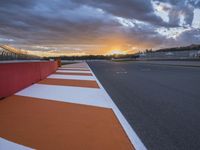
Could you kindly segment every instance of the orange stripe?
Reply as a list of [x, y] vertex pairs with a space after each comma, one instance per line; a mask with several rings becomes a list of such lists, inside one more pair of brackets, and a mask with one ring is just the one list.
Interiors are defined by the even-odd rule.
[[99, 88], [99, 87], [96, 81], [84, 80], [79, 80], [63, 79], [56, 79], [49, 78], [45, 79], [39, 82], [39, 84], [43, 84], [54, 85], [71, 86], [85, 87], [92, 88]]
[[76, 75], [89, 76], [94, 76], [90, 73], [78, 73], [72, 72], [74, 73], [64, 72], [55, 72], [55, 74], [68, 75]]
[[1, 137], [14, 142], [20, 144], [36, 149], [43, 149], [56, 150], [54, 149], [65, 150], [67, 149], [72, 150], [83, 150], [81, 149], [90, 150], [103, 150], [101, 149], [110, 150], [129, 150], [134, 149], [132, 145], [111, 109], [108, 109], [69, 103], [52, 101], [41, 99], [19, 96], [12, 96], [1, 101], [0, 102], [0, 135]]

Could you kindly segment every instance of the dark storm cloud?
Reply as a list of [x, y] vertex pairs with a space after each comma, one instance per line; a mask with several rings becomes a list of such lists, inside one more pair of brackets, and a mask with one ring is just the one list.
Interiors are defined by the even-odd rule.
[[[173, 5], [173, 7], [169, 13], [169, 22], [163, 21], [161, 17], [155, 14], [151, 1], [147, 0], [72, 0], [0, 0], [0, 43], [3, 38], [8, 40], [13, 39], [15, 44], [70, 44], [103, 44], [110, 37], [123, 37], [127, 43], [141, 45], [146, 45], [150, 47], [154, 47], [161, 44], [168, 39], [164, 36], [159, 34], [156, 29], [160, 27], [167, 27], [167, 28], [179, 26], [180, 21], [179, 14], [180, 12], [185, 15], [185, 22], [190, 25], [193, 19], [193, 9], [199, 6], [199, 2], [196, 3], [191, 0], [187, 2], [190, 3], [191, 7], [185, 5], [184, 1], [161, 0], [156, 2], [164, 2]], [[118, 17], [123, 19], [140, 21], [141, 23], [134, 22], [132, 27], [127, 27], [118, 21]], [[183, 33], [181, 36], [185, 36]], [[195, 37], [191, 37], [192, 40]]]
[[32, 0], [33, 1], [19, 0], [1, 0], [0, 2], [0, 6], [3, 7], [10, 7], [8, 8], [13, 7], [11, 8], [18, 7], [32, 7], [34, 5], [37, 0], [36, 1]]
[[[120, 24], [113, 17], [106, 13], [102, 14], [98, 14], [94, 12], [98, 7], [88, 7], [91, 6], [87, 3], [82, 4], [78, 3], [73, 3], [69, 1], [53, 1], [48, 4], [47, 1], [26, 1], [20, 0], [19, 3], [8, 1], [1, 1], [1, 6], [5, 7], [0, 7], [0, 11], [1, 25], [0, 32], [5, 36], [11, 37], [11, 38], [24, 40], [24, 42], [43, 43], [58, 43], [56, 42], [64, 43], [62, 42], [69, 43], [82, 43], [80, 42], [86, 43], [99, 42], [103, 42], [103, 37], [113, 33], [114, 32], [118, 33], [120, 30]], [[137, 10], [150, 12], [152, 13], [152, 9], [147, 7], [141, 7], [138, 2], [134, 4], [136, 4]], [[128, 14], [130, 19], [131, 15], [129, 12], [125, 12], [125, 8], [127, 5], [128, 9], [132, 9], [128, 4], [124, 4], [124, 12], [122, 12], [122, 15], [115, 15], [122, 17]], [[115, 5], [111, 7], [114, 11]], [[147, 16], [146, 14], [146, 18], [151, 17]]]
[[158, 25], [165, 25], [165, 24], [161, 18], [155, 15], [151, 2], [148, 0], [126, 0], [128, 1], [120, 0], [83, 0], [85, 1], [79, 0], [73, 0], [76, 2], [82, 4], [84, 4], [95, 7], [100, 8], [105, 11], [114, 15], [117, 16], [130, 19], [136, 19], [138, 20], [147, 22]]
[[192, 43], [199, 43], [200, 39], [200, 29], [191, 29], [193, 30], [189, 30], [187, 31], [182, 33], [177, 39], [179, 42], [180, 43], [183, 45], [188, 45]]
[[103, 20], [101, 14], [100, 16], [84, 15], [84, 10], [87, 14], [92, 13], [96, 15], [93, 10], [86, 7], [84, 8], [80, 8], [79, 5], [68, 2], [60, 1], [55, 1], [49, 5], [46, 3], [34, 3], [34, 4], [30, 2], [30, 5], [26, 4], [27, 7], [20, 7], [20, 5], [16, 6], [16, 5], [12, 3], [4, 4], [4, 8], [0, 7], [0, 16], [1, 20], [0, 27], [0, 33], [6, 36], [9, 36], [13, 38], [24, 38], [24, 42], [33, 42], [40, 43], [47, 42], [45, 43], [52, 42], [70, 42], [74, 43], [75, 41], [79, 41], [81, 38], [81, 42], [92, 41], [87, 39], [90, 37], [96, 38], [100, 33], [102, 29], [110, 26], [114, 27], [119, 24], [108, 17], [107, 19]]

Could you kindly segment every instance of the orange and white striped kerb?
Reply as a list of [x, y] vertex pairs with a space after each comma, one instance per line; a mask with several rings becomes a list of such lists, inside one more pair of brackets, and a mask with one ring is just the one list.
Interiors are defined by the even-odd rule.
[[141, 150], [146, 149], [126, 120], [111, 99], [86, 63], [77, 63], [63, 66], [56, 71], [56, 73], [52, 74], [45, 79], [5, 99], [0, 101], [0, 149], [36, 149], [81, 150], [126, 150], [137, 149]]

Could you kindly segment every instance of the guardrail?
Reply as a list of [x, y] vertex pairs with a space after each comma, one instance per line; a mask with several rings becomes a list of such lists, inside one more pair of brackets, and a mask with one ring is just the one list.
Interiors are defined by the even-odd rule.
[[50, 74], [56, 71], [58, 66], [58, 62], [56, 61], [48, 61], [46, 62], [30, 62], [10, 63], [0, 63], [0, 98], [3, 98], [9, 96], [26, 87], [41, 80], [45, 78]]

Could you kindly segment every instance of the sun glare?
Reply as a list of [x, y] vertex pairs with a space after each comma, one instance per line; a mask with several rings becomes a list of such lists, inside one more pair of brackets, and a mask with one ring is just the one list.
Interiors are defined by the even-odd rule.
[[124, 51], [120, 50], [113, 50], [108, 53], [111, 55], [115, 55], [126, 54]]

